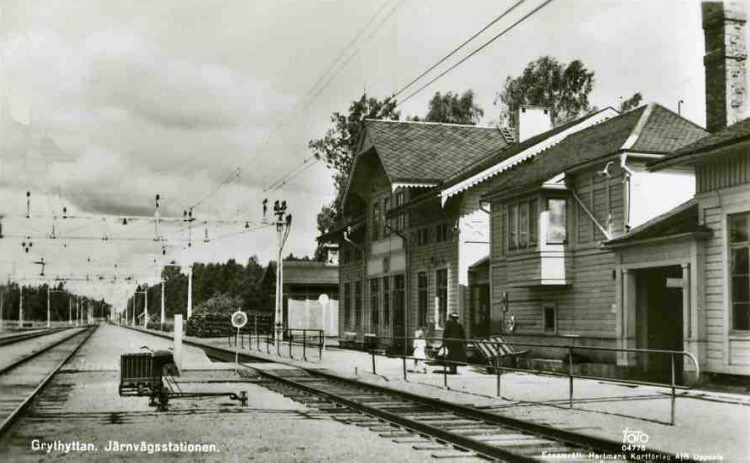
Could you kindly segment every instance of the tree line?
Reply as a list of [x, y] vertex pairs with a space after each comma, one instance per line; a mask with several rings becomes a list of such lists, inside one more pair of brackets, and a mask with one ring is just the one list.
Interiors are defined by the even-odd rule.
[[[109, 316], [111, 309], [111, 305], [105, 301], [78, 295], [66, 289], [61, 281], [56, 286], [47, 284], [37, 285], [23, 285], [23, 312], [25, 321], [47, 321], [47, 290], [50, 289], [49, 297], [50, 303], [50, 321], [69, 321], [69, 310], [72, 306], [72, 318], [75, 319], [76, 299], [82, 311], [87, 307], [92, 307], [94, 318], [104, 318]], [[0, 285], [0, 311], [3, 320], [18, 320], [21, 296], [21, 285], [12, 282]]]
[[[275, 294], [275, 261], [265, 266], [261, 264], [256, 256], [251, 256], [245, 265], [231, 259], [224, 263], [194, 263], [192, 271], [192, 298], [193, 314], [206, 310], [215, 311], [217, 306], [224, 312], [240, 309], [246, 312], [271, 311], [273, 306]], [[164, 283], [165, 317], [171, 320], [176, 313], [186, 315], [188, 282], [188, 275], [175, 266], [165, 266], [160, 276]], [[127, 300], [127, 309], [131, 318], [134, 298], [137, 317], [142, 314], [145, 303], [144, 290], [148, 293], [148, 310], [151, 320], [158, 321], [160, 317], [161, 297], [161, 285], [137, 285], [135, 296], [131, 294]], [[270, 278], [262, 278], [267, 272], [271, 273]]]

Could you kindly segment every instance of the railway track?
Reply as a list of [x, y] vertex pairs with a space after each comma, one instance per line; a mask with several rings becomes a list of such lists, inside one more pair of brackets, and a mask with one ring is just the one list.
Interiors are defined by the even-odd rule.
[[74, 332], [70, 335], [59, 340], [40, 350], [19, 357], [0, 371], [0, 437], [9, 430], [13, 423], [67, 361], [71, 358], [93, 333], [97, 327], [93, 327]]
[[[521, 462], [532, 461], [559, 460], [564, 453], [569, 460], [600, 460], [621, 459], [641, 461], [674, 461], [676, 456], [654, 450], [623, 447], [622, 443], [579, 433], [543, 424], [530, 422], [499, 415], [486, 410], [452, 403], [339, 376], [318, 370], [295, 367], [291, 369], [277, 370], [253, 369], [251, 376], [259, 375], [264, 379], [259, 384], [297, 401], [314, 407], [345, 423], [368, 428], [386, 438], [413, 445], [415, 449], [429, 451], [437, 458], [453, 458]], [[234, 362], [234, 351], [204, 344], [185, 341], [187, 343], [204, 349], [209, 356], [224, 361]], [[269, 360], [240, 352], [240, 361], [267, 362]], [[165, 338], [169, 335], [156, 334]]]
[[46, 336], [69, 328], [51, 328], [53, 329], [37, 330], [39, 331], [17, 333], [0, 337], [0, 347], [22, 341], [39, 337]]

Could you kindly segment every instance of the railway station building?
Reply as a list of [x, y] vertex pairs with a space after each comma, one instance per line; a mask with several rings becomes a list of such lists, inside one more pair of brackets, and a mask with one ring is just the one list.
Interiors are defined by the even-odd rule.
[[377, 339], [382, 348], [408, 343], [417, 327], [425, 327], [429, 337], [440, 338], [447, 314], [457, 312], [469, 337], [483, 336], [490, 333], [489, 281], [472, 277], [473, 287], [469, 283], [472, 266], [488, 259], [490, 250], [489, 212], [480, 199], [505, 170], [548, 149], [569, 135], [618, 115], [610, 108], [592, 113], [552, 130], [549, 112], [541, 108], [524, 107], [519, 112], [519, 130], [514, 133], [493, 127], [480, 127], [446, 124], [367, 120], [343, 202], [344, 223], [321, 238], [340, 242], [340, 337], [343, 344], [366, 344], [367, 339]]

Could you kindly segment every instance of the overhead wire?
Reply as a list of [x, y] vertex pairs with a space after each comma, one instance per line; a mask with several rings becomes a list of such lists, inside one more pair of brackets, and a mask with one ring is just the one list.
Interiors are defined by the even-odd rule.
[[396, 108], [402, 105], [407, 101], [456, 68], [500, 38], [533, 15], [554, 1], [555, 0], [545, 0], [544, 2], [536, 7], [506, 28], [481, 45], [466, 56], [418, 88], [396, 104]]
[[[360, 51], [361, 46], [347, 57], [340, 66], [338, 64], [338, 70], [326, 80], [324, 84], [320, 85], [318, 83], [332, 70], [351, 47], [356, 43], [358, 38], [365, 32], [385, 8], [389, 4], [386, 1], [357, 33], [354, 38], [345, 46], [339, 54], [319, 78], [306, 94], [310, 94], [318, 87], [310, 99], [305, 103], [300, 112], [304, 112], [342, 71], [352, 59]], [[195, 203], [187, 208], [195, 208], [217, 192], [226, 185], [239, 178], [246, 169], [256, 161], [253, 159], [243, 166], [236, 168], [217, 185]], [[404, 0], [397, 0], [386, 14], [367, 37], [361, 43], [367, 42], [398, 9], [402, 4]], [[274, 134], [282, 130], [292, 123], [294, 119], [286, 119], [283, 124], [277, 124], [262, 144], [261, 149], [269, 142]], [[295, 112], [304, 99], [303, 97], [293, 111]]]

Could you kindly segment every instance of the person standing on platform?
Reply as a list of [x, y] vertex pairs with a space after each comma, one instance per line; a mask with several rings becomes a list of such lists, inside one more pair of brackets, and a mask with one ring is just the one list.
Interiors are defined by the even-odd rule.
[[[463, 327], [458, 321], [458, 314], [454, 312], [450, 314], [449, 318], [446, 322], [443, 334], [443, 346], [447, 348], [447, 353], [445, 360], [449, 362], [467, 362], [465, 343], [465, 335]], [[449, 364], [451, 374], [457, 374], [457, 367], [456, 363]]]
[[424, 327], [421, 327], [416, 330], [415, 334], [415, 338], [413, 342], [414, 371], [416, 372], [420, 371], [426, 375], [427, 371], [424, 361], [426, 358], [426, 348], [427, 344], [424, 335]]

